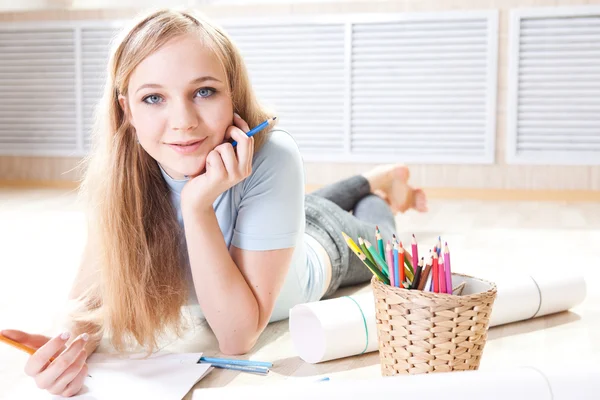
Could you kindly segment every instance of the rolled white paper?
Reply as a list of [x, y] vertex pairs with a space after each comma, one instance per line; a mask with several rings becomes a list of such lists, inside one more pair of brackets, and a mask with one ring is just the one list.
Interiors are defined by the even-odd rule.
[[290, 319], [289, 323], [291, 336], [297, 351], [306, 362], [315, 363], [324, 361], [377, 350], [378, 342], [375, 318], [375, 310], [373, 296], [362, 296], [344, 297], [318, 302], [297, 305], [290, 312]]
[[390, 399], [395, 398], [414, 398], [432, 400], [478, 400], [484, 398], [488, 400], [527, 400], [531, 399], [542, 400], [586, 400], [596, 399], [600, 386], [600, 371], [598, 367], [576, 368], [570, 366], [559, 369], [539, 369], [528, 367], [491, 371], [472, 371], [399, 376], [350, 381], [346, 380], [297, 384], [291, 383], [275, 385], [263, 385], [252, 387], [243, 387], [203, 389], [194, 391], [192, 399], [208, 400], [244, 398], [257, 398], [262, 400], [299, 399], [329, 399], [337, 398], [362, 400], [370, 398]]
[[[369, 291], [352, 297], [357, 303], [345, 297], [297, 305], [290, 310], [290, 331], [293, 344], [300, 358], [309, 363], [317, 363], [377, 350], [378, 346], [373, 292]], [[565, 277], [535, 275], [521, 277], [517, 279], [489, 279], [497, 284], [497, 296], [492, 309], [490, 327], [532, 318], [570, 309], [584, 300], [586, 293], [585, 279], [581, 276]], [[466, 286], [464, 294], [476, 292], [473, 287]], [[454, 282], [454, 287], [462, 280], [457, 276]], [[363, 314], [366, 321], [367, 331], [363, 319]]]

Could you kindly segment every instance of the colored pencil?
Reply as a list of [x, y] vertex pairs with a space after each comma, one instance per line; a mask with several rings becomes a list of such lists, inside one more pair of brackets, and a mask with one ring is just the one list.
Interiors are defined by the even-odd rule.
[[399, 264], [402, 268], [399, 268], [399, 278], [401, 283], [404, 283], [406, 279], [405, 266], [404, 268], [405, 251], [403, 247], [402, 242], [399, 242]]
[[390, 241], [388, 239], [388, 241], [385, 248], [386, 262], [390, 269], [390, 273], [389, 275], [390, 281], [390, 285], [392, 286], [396, 286], [395, 283], [395, 276], [393, 267], [394, 263], [393, 259], [393, 255]]
[[424, 258], [422, 257], [417, 266], [413, 281], [411, 287], [411, 289], [418, 289], [418, 287], [420, 280], [421, 273], [423, 266], [424, 262]]
[[231, 365], [248, 366], [259, 367], [272, 368], [273, 366], [272, 362], [267, 362], [247, 360], [229, 359], [227, 358], [201, 357], [198, 362], [204, 362], [214, 364], [224, 364]]
[[414, 268], [418, 263], [419, 258], [418, 257], [418, 247], [415, 235], [413, 233], [412, 236], [412, 243], [411, 247], [412, 257], [412, 264]]
[[444, 249], [444, 262], [446, 278], [446, 285], [447, 293], [452, 294], [453, 290], [450, 259], [450, 255], [447, 243], [446, 241]]
[[438, 258], [441, 254], [441, 236], [438, 236], [437, 250]]
[[[397, 241], [394, 240], [393, 247], [393, 265], [394, 265], [393, 269], [394, 271], [393, 276], [394, 274], [394, 279], [395, 287], [401, 287], [402, 280], [400, 278], [399, 269], [400, 271], [399, 264], [399, 249]], [[402, 267], [404, 267], [403, 264]]]
[[210, 363], [212, 367], [223, 369], [252, 373], [265, 376], [271, 371], [267, 368], [262, 367], [246, 366], [240, 365], [226, 364]]
[[342, 234], [347, 244], [355, 253], [358, 251], [360, 251], [360, 249], [356, 244], [348, 235], [343, 232], [342, 233]]
[[389, 278], [389, 269], [385, 261], [380, 255], [378, 252], [372, 245], [368, 240], [364, 240], [365, 244], [368, 250], [371, 254], [381, 269], [381, 270], [385, 276]]
[[440, 292], [438, 293], [447, 293], [446, 284], [446, 280], [443, 259], [442, 257], [438, 257], [438, 271]]
[[439, 293], [439, 273], [438, 258], [437, 253], [435, 250], [433, 253], [433, 264], [432, 271], [433, 291], [435, 293]]
[[432, 266], [431, 264], [427, 264], [424, 269], [421, 275], [418, 287], [418, 290], [424, 290], [429, 277]]
[[379, 269], [376, 265], [371, 263], [364, 253], [359, 249], [357, 250], [348, 244], [350, 248], [370, 271], [380, 280], [386, 284], [390, 283], [388, 278]]
[[[277, 117], [273, 117], [268, 119], [246, 133], [247, 137], [251, 137], [253, 136], [268, 126], [277, 119]], [[237, 143], [238, 142], [234, 141], [231, 143], [233, 147], [237, 147]]]
[[358, 238], [359, 244], [359, 246], [362, 251], [373, 265], [376, 265], [376, 262], [369, 252], [367, 248], [364, 243], [364, 241], [361, 236]]
[[378, 227], [377, 225], [376, 228], [376, 241], [378, 250], [380, 255], [382, 259], [385, 259], [385, 254], [383, 240], [382, 236]]

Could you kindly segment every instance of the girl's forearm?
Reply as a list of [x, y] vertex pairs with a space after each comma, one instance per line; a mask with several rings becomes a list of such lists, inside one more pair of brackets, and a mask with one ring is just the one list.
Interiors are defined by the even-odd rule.
[[260, 334], [259, 327], [260, 314], [257, 300], [237, 266], [232, 259], [222, 235], [214, 210], [210, 206], [208, 210], [196, 210], [184, 211], [185, 232], [192, 275], [199, 304], [206, 318], [217, 338], [222, 352], [228, 354], [242, 354], [247, 352], [252, 348]]

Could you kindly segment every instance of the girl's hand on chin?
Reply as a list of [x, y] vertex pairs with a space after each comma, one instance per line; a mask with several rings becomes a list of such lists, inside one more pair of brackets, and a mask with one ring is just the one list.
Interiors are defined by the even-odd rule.
[[246, 122], [239, 115], [234, 114], [233, 125], [227, 128], [225, 139], [232, 139], [237, 141], [237, 152], [229, 142], [221, 144], [211, 151], [207, 156], [204, 172], [190, 180], [182, 190], [181, 199], [182, 211], [193, 212], [212, 210], [214, 201], [222, 193], [249, 176], [252, 171], [252, 162], [254, 150], [254, 138], [247, 136], [245, 132], [250, 130]]

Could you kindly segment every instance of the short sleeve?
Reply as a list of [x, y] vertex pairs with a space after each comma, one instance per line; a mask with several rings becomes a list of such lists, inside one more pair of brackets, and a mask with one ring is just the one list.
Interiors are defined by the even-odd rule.
[[303, 162], [296, 143], [288, 133], [280, 130], [269, 132], [269, 138], [254, 156], [252, 173], [244, 182], [231, 244], [242, 249], [260, 251], [280, 249], [294, 247], [299, 237], [304, 231], [305, 217], [304, 210], [304, 177]]

